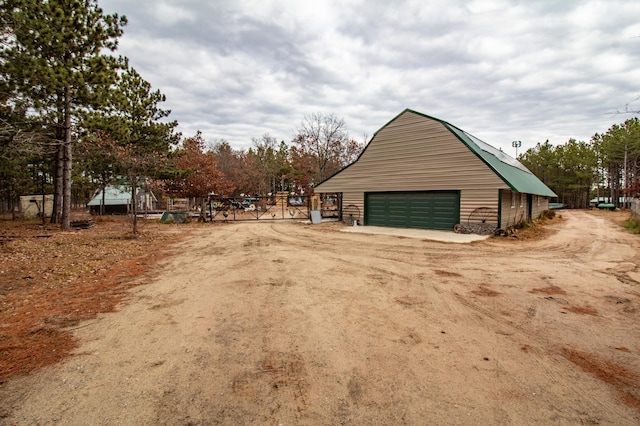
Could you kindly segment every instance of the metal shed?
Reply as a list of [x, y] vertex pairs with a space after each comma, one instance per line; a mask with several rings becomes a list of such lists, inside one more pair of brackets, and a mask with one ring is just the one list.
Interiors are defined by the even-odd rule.
[[316, 186], [315, 193], [342, 193], [343, 214], [356, 215], [360, 224], [384, 226], [447, 230], [453, 230], [457, 224], [475, 220], [491, 223], [500, 228], [505, 228], [526, 219], [537, 217], [541, 212], [548, 209], [549, 198], [557, 196], [517, 160], [457, 127], [444, 121], [412, 110], [406, 109], [377, 131], [357, 160]]
[[[87, 204], [92, 213], [98, 213], [103, 202], [104, 214], [126, 214], [130, 212], [131, 196], [131, 187], [127, 186], [111, 185], [107, 185], [105, 189], [104, 200], [102, 190], [98, 188], [92, 198]], [[137, 194], [137, 211], [141, 212], [147, 209], [151, 210], [156, 209], [157, 199], [151, 191], [146, 192], [142, 189], [138, 189]]]

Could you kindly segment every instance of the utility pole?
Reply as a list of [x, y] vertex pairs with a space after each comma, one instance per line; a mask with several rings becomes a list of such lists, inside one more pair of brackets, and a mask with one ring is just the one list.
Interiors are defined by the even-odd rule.
[[[623, 208], [627, 208], [627, 207], [628, 179], [627, 157], [628, 151], [628, 142], [625, 142], [624, 163], [624, 173], [623, 180], [624, 178], [623, 194], [624, 198], [623, 199]], [[620, 199], [616, 200], [615, 205], [619, 205], [619, 200]]]
[[512, 147], [514, 147], [516, 151], [516, 153], [515, 157], [517, 160], [518, 154], [518, 148], [520, 148], [522, 144], [521, 141], [517, 140], [519, 141], [513, 141], [512, 143]]

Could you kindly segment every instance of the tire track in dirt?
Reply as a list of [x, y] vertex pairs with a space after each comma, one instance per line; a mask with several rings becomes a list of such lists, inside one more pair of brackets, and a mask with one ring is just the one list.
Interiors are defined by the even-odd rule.
[[[225, 253], [218, 257], [220, 265], [232, 263], [232, 268], [220, 268], [213, 278], [217, 293], [222, 296], [211, 320], [212, 324], [210, 335], [214, 345], [200, 348], [198, 358], [211, 361], [201, 363], [201, 376], [208, 377], [207, 370], [211, 372], [211, 381], [217, 383], [218, 391], [213, 400], [202, 386], [192, 384], [190, 393], [172, 391], [166, 394], [158, 409], [158, 421], [162, 424], [197, 423], [197, 419], [216, 419], [221, 422], [234, 422], [238, 415], [251, 423], [260, 423], [268, 416], [290, 419], [299, 418], [305, 409], [306, 371], [302, 356], [274, 337], [288, 333], [279, 326], [291, 320], [286, 303], [289, 290], [297, 284], [287, 277], [287, 266], [281, 256], [271, 254], [271, 247], [279, 246], [281, 242], [262, 231], [266, 229], [248, 227], [239, 236], [237, 226], [229, 225], [216, 230], [215, 241], [225, 241]], [[207, 407], [199, 413], [179, 414], [162, 408], [165, 404], [169, 407], [182, 405], [189, 401]], [[184, 380], [179, 380], [171, 388], [176, 389], [186, 389]], [[211, 371], [214, 365], [226, 366], [225, 371]], [[192, 260], [194, 264], [209, 255], [202, 255]], [[254, 274], [253, 267], [260, 265], [260, 274]], [[202, 377], [198, 381], [194, 376], [192, 383], [202, 383]]]
[[[287, 302], [290, 290], [297, 285], [292, 276], [291, 269], [282, 253], [274, 256], [269, 249], [272, 245], [280, 247], [286, 243], [271, 231], [271, 226], [252, 229], [241, 243], [245, 268], [250, 268], [254, 265], [261, 265], [260, 273], [252, 284], [255, 288], [251, 310], [256, 319], [248, 319], [249, 325], [254, 331], [252, 339], [260, 349], [248, 362], [238, 366], [240, 371], [231, 377], [231, 394], [241, 398], [255, 400], [252, 405], [270, 407], [268, 414], [274, 418], [291, 419], [300, 419], [306, 409], [306, 396], [308, 384], [305, 359], [295, 349], [286, 337], [289, 333], [287, 326], [293, 319]], [[262, 415], [259, 409], [254, 415], [258, 418]]]
[[606, 218], [583, 211], [567, 211], [563, 213], [567, 218], [565, 222], [557, 226], [558, 230], [555, 234], [544, 240], [530, 243], [530, 248], [536, 250], [538, 254], [543, 256], [551, 254], [563, 259], [574, 259], [585, 265], [591, 265], [592, 269], [603, 269], [601, 265], [606, 265], [610, 263], [619, 263], [629, 259], [637, 264], [637, 238], [629, 234], [625, 234], [620, 228]]
[[[613, 258], [607, 254], [601, 252], [611, 245], [598, 240], [601, 234], [593, 235], [591, 239], [577, 239], [581, 242], [588, 241], [583, 244], [575, 244], [567, 241], [566, 231], [553, 241], [547, 241], [540, 247], [544, 250], [533, 255], [523, 256], [532, 260], [553, 263], [562, 264], [564, 268], [573, 268], [577, 271], [583, 271], [585, 262], [592, 261], [619, 261], [621, 258]], [[484, 319], [488, 318], [507, 331], [501, 330], [500, 334], [515, 336], [528, 343], [522, 345], [528, 352], [546, 354], [552, 352], [561, 355], [567, 351], [559, 350], [552, 345], [543, 337], [543, 333], [536, 333], [527, 322], [519, 324], [495, 314], [472, 303], [457, 292], [452, 294], [458, 302]], [[405, 251], [401, 253], [390, 248], [386, 250], [380, 250], [375, 254], [378, 266], [380, 261], [410, 265], [415, 268], [414, 262], [404, 260], [406, 256], [413, 256], [418, 253], [411, 251]], [[369, 267], [373, 271], [377, 273], [376, 278], [380, 281], [392, 275], [389, 271], [395, 269], [391, 268]], [[557, 375], [560, 369], [551, 369], [543, 357], [537, 357], [539, 368], [544, 369], [551, 376]], [[598, 229], [599, 220], [594, 220], [585, 214], [580, 216], [587, 221], [586, 229]], [[475, 252], [475, 257], [490, 257], [503, 250], [503, 247], [494, 247], [479, 256]], [[396, 298], [399, 303], [409, 306], [420, 305], [413, 298]], [[396, 271], [393, 275], [396, 280], [400, 277], [405, 281], [410, 281], [411, 274], [403, 274]], [[530, 318], [536, 315], [536, 308], [532, 306], [527, 311], [527, 317]], [[606, 411], [606, 407], [602, 405], [598, 398], [593, 398], [592, 403]], [[438, 301], [448, 309], [452, 309], [452, 305], [443, 298]], [[512, 251], [522, 254], [532, 250], [528, 247], [524, 249], [520, 248]], [[524, 340], [523, 336], [532, 334], [538, 337], [534, 344], [531, 338]], [[574, 397], [579, 397], [586, 389], [573, 390]], [[571, 226], [568, 231], [575, 232], [579, 227]], [[433, 288], [436, 294], [442, 294], [434, 284]], [[573, 259], [575, 263], [567, 264], [567, 257]], [[476, 320], [477, 325], [481, 325], [482, 320]], [[633, 255], [634, 251], [630, 250], [629, 256]], [[442, 254], [438, 254], [438, 258], [443, 258]], [[619, 239], [613, 243], [621, 243]], [[598, 273], [597, 269], [592, 272]]]
[[[636, 269], [635, 251], [638, 246], [619, 232], [605, 227], [621, 251], [601, 255], [587, 250], [595, 236], [575, 230], [573, 213], [566, 213], [567, 220], [559, 225], [555, 237], [571, 224], [563, 238], [538, 241], [490, 240], [465, 246], [403, 238], [340, 233], [338, 224], [307, 225], [283, 222], [226, 224], [204, 228], [175, 250], [183, 254], [167, 263], [162, 279], [131, 297], [140, 302], [104, 319], [120, 331], [107, 340], [99, 323], [85, 329], [96, 352], [81, 359], [93, 368], [80, 374], [74, 360], [36, 381], [25, 379], [26, 397], [10, 402], [15, 413], [7, 416], [5, 424], [47, 423], [46, 419], [80, 424], [92, 409], [100, 423], [182, 424], [637, 424], [640, 417], [603, 377], [602, 373], [628, 372], [632, 380], [639, 372], [638, 305], [633, 283], [602, 272], [604, 267], [633, 274]], [[55, 377], [62, 375], [77, 386], [61, 392]], [[598, 315], [584, 315], [565, 308], [591, 306]], [[610, 362], [609, 368], [596, 369], [595, 361]], [[633, 380], [620, 382], [633, 394]], [[116, 351], [100, 346], [117, 341]], [[55, 404], [41, 403], [53, 397]]]
[[[565, 394], [572, 394], [575, 400], [584, 399], [585, 395], [589, 395], [589, 385], [574, 383], [567, 386], [561, 378], [566, 367], [548, 361], [549, 354], [561, 355], [571, 361], [566, 354], [575, 352], [560, 345], [546, 334], [544, 330], [537, 330], [526, 322], [517, 323], [505, 318], [498, 313], [481, 305], [458, 293], [452, 293], [463, 309], [475, 314], [479, 314], [475, 319], [476, 324], [505, 337], [512, 342], [514, 346], [518, 346], [529, 355], [529, 360], [536, 364], [536, 369], [544, 371], [548, 377], [555, 378], [552, 385], [563, 387]], [[597, 397], [589, 398], [589, 403], [598, 408], [597, 411], [615, 415], [615, 411]], [[514, 377], [514, 382], [521, 386], [523, 382]]]

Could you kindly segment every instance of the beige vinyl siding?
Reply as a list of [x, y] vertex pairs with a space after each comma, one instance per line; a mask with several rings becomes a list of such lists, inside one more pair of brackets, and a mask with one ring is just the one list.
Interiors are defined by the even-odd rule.
[[533, 195], [532, 218], [538, 218], [544, 211], [548, 210], [549, 199], [546, 197], [538, 195]]
[[507, 186], [501, 179], [443, 125], [439, 122], [409, 112], [402, 115], [382, 129], [378, 133], [357, 162], [317, 187], [316, 192], [343, 192], [343, 206], [350, 204], [357, 205], [364, 217], [364, 192], [403, 191], [459, 190], [461, 195], [460, 222], [466, 224], [472, 211], [480, 207], [487, 207], [498, 210], [498, 190]]
[[464, 224], [468, 222], [470, 216], [475, 209], [482, 207], [487, 207], [492, 209], [496, 212], [492, 222], [497, 226], [498, 218], [499, 191], [496, 189], [476, 189], [474, 190], [465, 190], [461, 191], [460, 216], [460, 222]]
[[[507, 187], [502, 180], [441, 123], [410, 112], [406, 112], [380, 130], [356, 163], [353, 164], [317, 187], [315, 192], [328, 192], [359, 193], [363, 203], [363, 192], [396, 191], [451, 190], [462, 190], [461, 196], [471, 201], [462, 201], [465, 211], [470, 210], [473, 205], [484, 206], [491, 203], [497, 204], [497, 189]], [[478, 191], [479, 195], [465, 194], [468, 192]], [[481, 201], [484, 196], [491, 198], [486, 201]]]
[[[528, 206], [527, 203], [527, 195], [524, 193], [524, 202], [522, 208], [520, 205], [520, 193], [507, 190], [502, 190], [501, 221], [500, 228], [505, 229], [522, 221], [527, 219]], [[534, 219], [539, 217], [541, 213], [548, 209], [549, 201], [548, 197], [537, 195], [532, 195], [532, 217], [529, 219]], [[511, 208], [511, 194], [515, 194], [515, 206]]]
[[363, 221], [364, 217], [364, 194], [361, 192], [343, 192], [342, 199], [342, 209], [349, 205], [354, 205], [358, 207], [360, 212], [360, 221]]
[[[521, 193], [515, 192], [508, 190], [502, 190], [502, 197], [501, 220], [500, 228], [506, 229], [508, 227], [527, 219], [527, 199], [526, 194], [523, 194], [523, 203], [521, 207], [520, 202]], [[512, 208], [511, 198], [512, 194], [515, 194], [515, 203]]]

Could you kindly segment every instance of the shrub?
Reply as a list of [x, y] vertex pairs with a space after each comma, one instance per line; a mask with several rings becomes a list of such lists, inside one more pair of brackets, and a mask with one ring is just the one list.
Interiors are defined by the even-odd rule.
[[513, 225], [511, 228], [515, 229], [519, 229], [523, 230], [528, 228], [532, 226], [533, 225], [531, 221], [524, 219], [519, 222]]
[[540, 218], [552, 219], [555, 218], [556, 214], [556, 211], [554, 210], [548, 209], [550, 210], [546, 210], [541, 213], [540, 214]]

